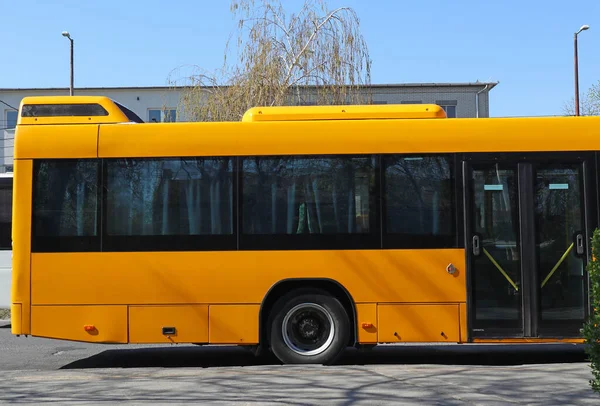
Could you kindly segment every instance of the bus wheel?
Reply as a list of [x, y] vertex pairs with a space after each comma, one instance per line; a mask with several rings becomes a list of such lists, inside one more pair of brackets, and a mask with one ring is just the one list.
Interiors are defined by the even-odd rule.
[[311, 290], [304, 290], [290, 293], [277, 301], [274, 305], [269, 324], [269, 334], [271, 349], [276, 356], [281, 362], [291, 364], [332, 364], [341, 354], [349, 341], [350, 324], [348, 316], [339, 300], [323, 291]]

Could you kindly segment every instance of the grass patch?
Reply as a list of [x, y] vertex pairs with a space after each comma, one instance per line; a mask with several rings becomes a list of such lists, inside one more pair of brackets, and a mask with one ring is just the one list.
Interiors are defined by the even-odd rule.
[[10, 309], [0, 309], [0, 320], [9, 320], [10, 318]]

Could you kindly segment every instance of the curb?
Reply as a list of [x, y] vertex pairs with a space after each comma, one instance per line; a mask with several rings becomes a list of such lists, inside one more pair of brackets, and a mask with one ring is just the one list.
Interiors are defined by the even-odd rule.
[[9, 320], [0, 320], [0, 328], [9, 328], [11, 325], [11, 321]]

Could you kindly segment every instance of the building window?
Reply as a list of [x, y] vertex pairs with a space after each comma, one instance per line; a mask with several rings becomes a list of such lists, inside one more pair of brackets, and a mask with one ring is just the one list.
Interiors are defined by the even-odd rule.
[[161, 110], [156, 109], [153, 109], [149, 110], [148, 120], [150, 123], [155, 122], [161, 122]]
[[384, 223], [386, 227], [384, 241], [384, 248], [396, 248], [453, 247], [455, 243], [455, 214], [453, 172], [453, 160], [451, 156], [409, 156], [391, 155], [383, 157], [384, 175], [384, 196], [385, 212]]
[[376, 158], [370, 156], [360, 157], [283, 157], [279, 158], [267, 157], [247, 158], [243, 160], [242, 197], [242, 237], [247, 236], [242, 241], [241, 248], [271, 249], [346, 248], [364, 248], [371, 242], [379, 243], [376, 227], [378, 214], [374, 191]]
[[422, 104], [422, 101], [401, 101], [401, 104]]
[[7, 110], [6, 113], [6, 127], [7, 129], [11, 129], [15, 128], [17, 124], [18, 112], [15, 110]]
[[148, 109], [148, 122], [175, 122], [177, 118], [177, 113], [176, 109], [170, 108], [165, 109]]
[[439, 100], [435, 102], [438, 105], [446, 112], [446, 116], [449, 118], [456, 118], [457, 116], [457, 101], [455, 100]]
[[455, 118], [457, 117], [456, 112], [456, 106], [454, 105], [444, 105], [440, 106], [444, 109], [448, 118]]

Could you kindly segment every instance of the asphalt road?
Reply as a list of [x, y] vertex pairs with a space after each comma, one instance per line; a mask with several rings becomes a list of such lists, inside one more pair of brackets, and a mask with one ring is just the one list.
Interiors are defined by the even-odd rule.
[[0, 328], [0, 403], [40, 403], [53, 402], [79, 404], [119, 403], [134, 404], [154, 403], [251, 404], [295, 404], [300, 405], [323, 404], [397, 404], [490, 405], [523, 404], [558, 405], [600, 404], [600, 396], [593, 393], [588, 384], [591, 374], [582, 346], [569, 345], [508, 346], [474, 345], [418, 346], [384, 346], [369, 352], [348, 351], [337, 366], [283, 366], [270, 357], [256, 358], [245, 349], [233, 347], [96, 345], [73, 342], [11, 336], [8, 328]]

